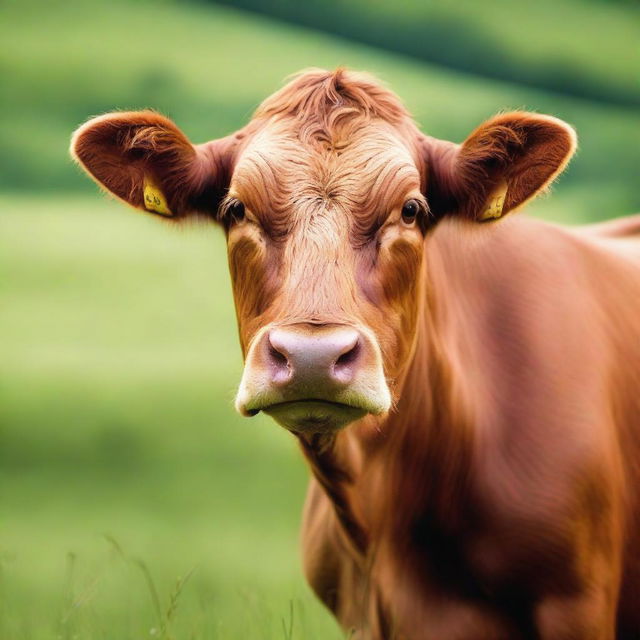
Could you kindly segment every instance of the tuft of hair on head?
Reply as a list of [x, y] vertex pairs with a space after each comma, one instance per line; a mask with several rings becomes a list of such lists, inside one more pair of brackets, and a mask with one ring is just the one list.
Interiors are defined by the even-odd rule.
[[411, 116], [397, 96], [372, 76], [366, 73], [352, 71], [340, 66], [332, 71], [318, 68], [306, 69], [292, 76], [285, 86], [262, 102], [254, 114], [255, 118], [294, 118], [304, 120], [313, 120], [322, 125], [324, 129], [331, 130], [340, 118], [348, 114], [367, 119], [378, 118], [393, 124], [399, 124]]

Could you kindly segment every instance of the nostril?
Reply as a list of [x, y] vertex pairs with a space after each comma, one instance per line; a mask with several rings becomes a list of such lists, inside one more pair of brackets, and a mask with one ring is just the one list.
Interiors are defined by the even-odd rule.
[[360, 344], [357, 340], [356, 344], [347, 351], [339, 356], [335, 363], [334, 367], [340, 367], [348, 365], [354, 362], [357, 358], [359, 354], [360, 348]]
[[288, 360], [286, 356], [275, 348], [271, 343], [269, 346], [269, 355], [271, 360], [275, 363], [281, 366], [286, 367], [288, 366]]
[[361, 350], [360, 340], [357, 340], [354, 345], [339, 356], [334, 363], [332, 369], [333, 377], [339, 381], [345, 383], [349, 383], [353, 379], [355, 370], [355, 365], [359, 358]]
[[272, 382], [278, 384], [284, 384], [288, 382], [292, 375], [290, 360], [286, 349], [280, 342], [278, 334], [271, 334], [267, 342], [267, 355]]

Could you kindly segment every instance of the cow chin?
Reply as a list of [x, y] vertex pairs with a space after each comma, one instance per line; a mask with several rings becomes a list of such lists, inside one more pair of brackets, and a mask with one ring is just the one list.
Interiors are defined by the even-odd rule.
[[380, 416], [387, 413], [391, 405], [391, 396], [387, 385], [375, 385], [371, 388], [360, 389], [356, 388], [344, 389], [340, 392], [323, 393], [317, 386], [313, 392], [310, 388], [307, 394], [299, 393], [284, 395], [271, 388], [254, 389], [254, 394], [249, 389], [253, 386], [247, 383], [244, 375], [236, 400], [236, 408], [243, 416], [253, 416], [261, 411], [274, 419], [278, 424], [295, 433], [325, 433], [339, 430], [368, 415]]
[[365, 416], [367, 411], [361, 408], [338, 403], [316, 400], [302, 400], [275, 404], [262, 410], [272, 417], [278, 424], [295, 433], [327, 433], [340, 430], [349, 424]]

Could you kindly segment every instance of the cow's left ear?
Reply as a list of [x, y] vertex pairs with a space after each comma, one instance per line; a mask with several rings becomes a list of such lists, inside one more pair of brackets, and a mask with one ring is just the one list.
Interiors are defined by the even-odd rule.
[[234, 136], [194, 146], [172, 121], [153, 111], [111, 113], [89, 120], [74, 133], [71, 144], [71, 155], [100, 186], [130, 206], [169, 218], [178, 219], [193, 214], [215, 215], [218, 203], [228, 185], [233, 155]]
[[426, 169], [425, 188], [429, 206], [437, 218], [454, 212], [472, 220], [485, 221], [496, 219], [522, 206], [550, 185], [566, 166], [576, 149], [576, 134], [572, 127], [555, 117], [524, 112], [513, 112], [496, 116], [481, 125], [460, 145], [425, 136], [421, 142]]

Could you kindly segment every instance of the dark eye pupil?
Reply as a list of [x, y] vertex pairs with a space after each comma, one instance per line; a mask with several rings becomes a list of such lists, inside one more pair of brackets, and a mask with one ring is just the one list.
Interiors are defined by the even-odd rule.
[[410, 223], [414, 221], [419, 211], [419, 204], [414, 200], [410, 200], [404, 204], [402, 211], [402, 217], [404, 221]]
[[245, 214], [245, 209], [244, 204], [240, 201], [234, 201], [231, 205], [229, 209], [229, 213], [233, 221], [237, 222], [243, 219]]

